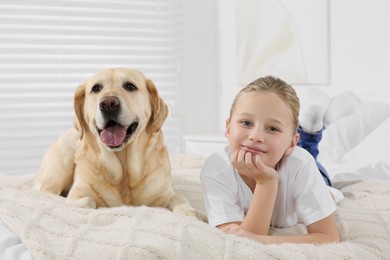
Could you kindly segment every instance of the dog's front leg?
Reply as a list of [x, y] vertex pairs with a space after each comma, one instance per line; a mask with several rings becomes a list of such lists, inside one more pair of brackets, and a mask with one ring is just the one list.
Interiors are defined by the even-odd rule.
[[97, 208], [97, 204], [98, 202], [96, 201], [94, 192], [88, 183], [86, 183], [80, 179], [75, 179], [72, 187], [69, 192], [65, 202], [66, 202], [66, 204], [84, 208]]
[[207, 217], [201, 212], [191, 207], [189, 202], [186, 198], [179, 194], [174, 194], [171, 199], [169, 205], [169, 209], [175, 213], [176, 213], [187, 216], [194, 217], [202, 221], [207, 222]]

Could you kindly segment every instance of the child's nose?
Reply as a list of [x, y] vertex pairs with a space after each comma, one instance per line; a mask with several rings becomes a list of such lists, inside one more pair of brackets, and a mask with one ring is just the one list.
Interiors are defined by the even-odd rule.
[[261, 129], [257, 128], [253, 128], [250, 133], [249, 139], [255, 142], [264, 142], [265, 140], [264, 130], [263, 132]]

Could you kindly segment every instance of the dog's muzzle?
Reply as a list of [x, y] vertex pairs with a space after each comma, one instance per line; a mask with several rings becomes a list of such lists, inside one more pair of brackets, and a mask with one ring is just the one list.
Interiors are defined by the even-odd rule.
[[118, 98], [114, 96], [106, 96], [108, 97], [103, 97], [99, 105], [100, 110], [106, 123], [104, 128], [102, 129], [97, 128], [97, 130], [103, 143], [112, 148], [118, 148], [127, 141], [130, 136], [135, 132], [138, 126], [137, 120], [134, 121], [127, 127], [118, 122], [118, 118], [120, 114], [121, 110], [120, 102]]

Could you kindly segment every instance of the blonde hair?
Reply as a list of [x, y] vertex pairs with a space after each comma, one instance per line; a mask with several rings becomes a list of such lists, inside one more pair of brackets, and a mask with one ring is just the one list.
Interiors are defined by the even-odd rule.
[[285, 103], [292, 113], [293, 133], [294, 135], [298, 127], [299, 121], [299, 116], [300, 104], [299, 99], [296, 92], [292, 86], [288, 84], [284, 81], [278, 78], [271, 76], [266, 77], [258, 78], [245, 87], [241, 89], [239, 93], [235, 97], [232, 104], [230, 111], [230, 119], [235, 108], [238, 99], [243, 95], [247, 93], [259, 91], [265, 93], [274, 93]]

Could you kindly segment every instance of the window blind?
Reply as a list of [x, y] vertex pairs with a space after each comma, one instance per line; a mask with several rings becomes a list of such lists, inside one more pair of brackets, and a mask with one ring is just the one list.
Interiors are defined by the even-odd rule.
[[14, 1], [0, 0], [0, 173], [15, 174], [37, 171], [44, 153], [48, 147], [63, 131], [72, 126], [73, 118], [73, 94], [78, 85], [95, 72], [106, 67], [130, 67], [140, 70], [153, 80], [160, 94], [170, 108], [170, 114], [163, 128], [168, 149], [173, 153], [180, 148], [181, 130], [178, 111], [179, 105], [179, 87], [180, 79], [178, 69], [180, 62], [180, 46], [181, 8], [179, 0], [56, 0]]

